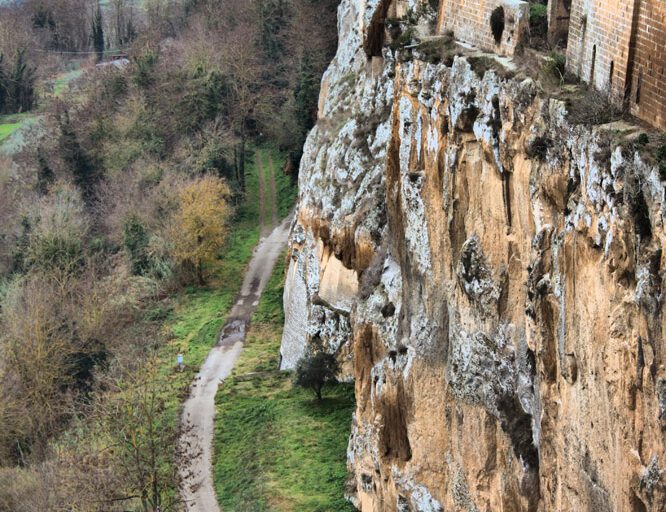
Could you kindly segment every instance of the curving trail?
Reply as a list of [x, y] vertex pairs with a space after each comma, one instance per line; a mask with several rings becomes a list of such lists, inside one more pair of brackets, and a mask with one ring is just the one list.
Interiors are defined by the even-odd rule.
[[288, 217], [266, 237], [262, 238], [255, 250], [245, 277], [241, 291], [219, 338], [217, 345], [212, 349], [191, 386], [190, 396], [185, 403], [181, 421], [184, 428], [181, 438], [181, 450], [186, 454], [185, 461], [179, 469], [181, 480], [181, 495], [189, 512], [216, 512], [220, 510], [215, 493], [212, 474], [212, 449], [214, 429], [215, 397], [219, 385], [231, 372], [242, 350], [246, 330], [264, 289], [271, 276], [275, 264], [287, 243], [291, 221]]

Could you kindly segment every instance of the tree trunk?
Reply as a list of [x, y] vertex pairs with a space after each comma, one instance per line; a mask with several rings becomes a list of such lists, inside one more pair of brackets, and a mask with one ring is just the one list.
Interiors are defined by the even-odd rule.
[[239, 172], [241, 189], [244, 193], [245, 191], [245, 154], [246, 138], [244, 128], [241, 132], [240, 152], [239, 157]]
[[203, 264], [201, 260], [199, 260], [196, 269], [197, 267], [197, 275], [198, 281], [200, 286], [204, 286], [206, 284], [205, 281], [203, 273]]

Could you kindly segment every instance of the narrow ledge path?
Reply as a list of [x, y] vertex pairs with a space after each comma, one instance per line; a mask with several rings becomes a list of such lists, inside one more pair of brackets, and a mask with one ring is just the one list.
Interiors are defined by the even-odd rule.
[[268, 236], [262, 237], [253, 254], [239, 295], [216, 345], [209, 353], [190, 389], [190, 395], [185, 403], [181, 420], [183, 431], [180, 441], [181, 452], [185, 454], [184, 461], [179, 469], [182, 482], [180, 491], [187, 512], [219, 512], [220, 508], [217, 501], [214, 486], [212, 470], [212, 449], [214, 432], [215, 398], [220, 383], [229, 376], [242, 350], [247, 328], [261, 296], [271, 276], [275, 263], [282, 253], [287, 243], [291, 221], [291, 215], [272, 230]]

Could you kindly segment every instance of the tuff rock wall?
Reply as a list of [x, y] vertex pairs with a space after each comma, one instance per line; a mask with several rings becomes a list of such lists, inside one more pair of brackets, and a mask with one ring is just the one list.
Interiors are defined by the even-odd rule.
[[318, 124], [307, 141], [300, 176], [300, 199], [291, 242], [291, 261], [285, 294], [287, 317], [282, 349], [283, 367], [292, 368], [311, 342], [337, 352], [355, 381], [357, 404], [348, 451], [350, 500], [362, 511], [661, 511], [666, 509], [666, 374], [663, 345], [664, 189], [657, 169], [647, 164], [623, 138], [633, 131], [623, 123], [592, 128], [570, 125], [562, 102], [540, 96], [538, 84], [530, 79], [501, 79], [495, 71], [476, 72], [466, 58], [457, 57], [450, 66], [421, 61], [417, 50], [406, 56], [383, 47], [381, 58], [365, 51], [369, 37], [376, 38], [377, 10], [390, 7], [382, 0], [342, 0], [339, 10], [340, 49], [323, 80]]

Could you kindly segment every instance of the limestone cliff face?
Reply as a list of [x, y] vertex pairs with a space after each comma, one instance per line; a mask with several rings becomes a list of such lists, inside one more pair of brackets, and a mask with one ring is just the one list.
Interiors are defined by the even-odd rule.
[[284, 368], [293, 367], [309, 343], [316, 341], [339, 353], [356, 385], [357, 406], [349, 446], [350, 498], [362, 511], [661, 511], [666, 509], [666, 372], [663, 347], [664, 187], [657, 169], [644, 162], [631, 145], [616, 143], [632, 130], [621, 123], [591, 128], [570, 125], [562, 102], [540, 96], [536, 82], [502, 79], [492, 70], [480, 76], [465, 58], [456, 57], [451, 66], [398, 57], [377, 38], [377, 16], [400, 15], [413, 3], [378, 0], [342, 0], [339, 12], [340, 48], [323, 81], [319, 121], [307, 142], [301, 170], [298, 214], [293, 228], [286, 298], [287, 319], [282, 351]]

